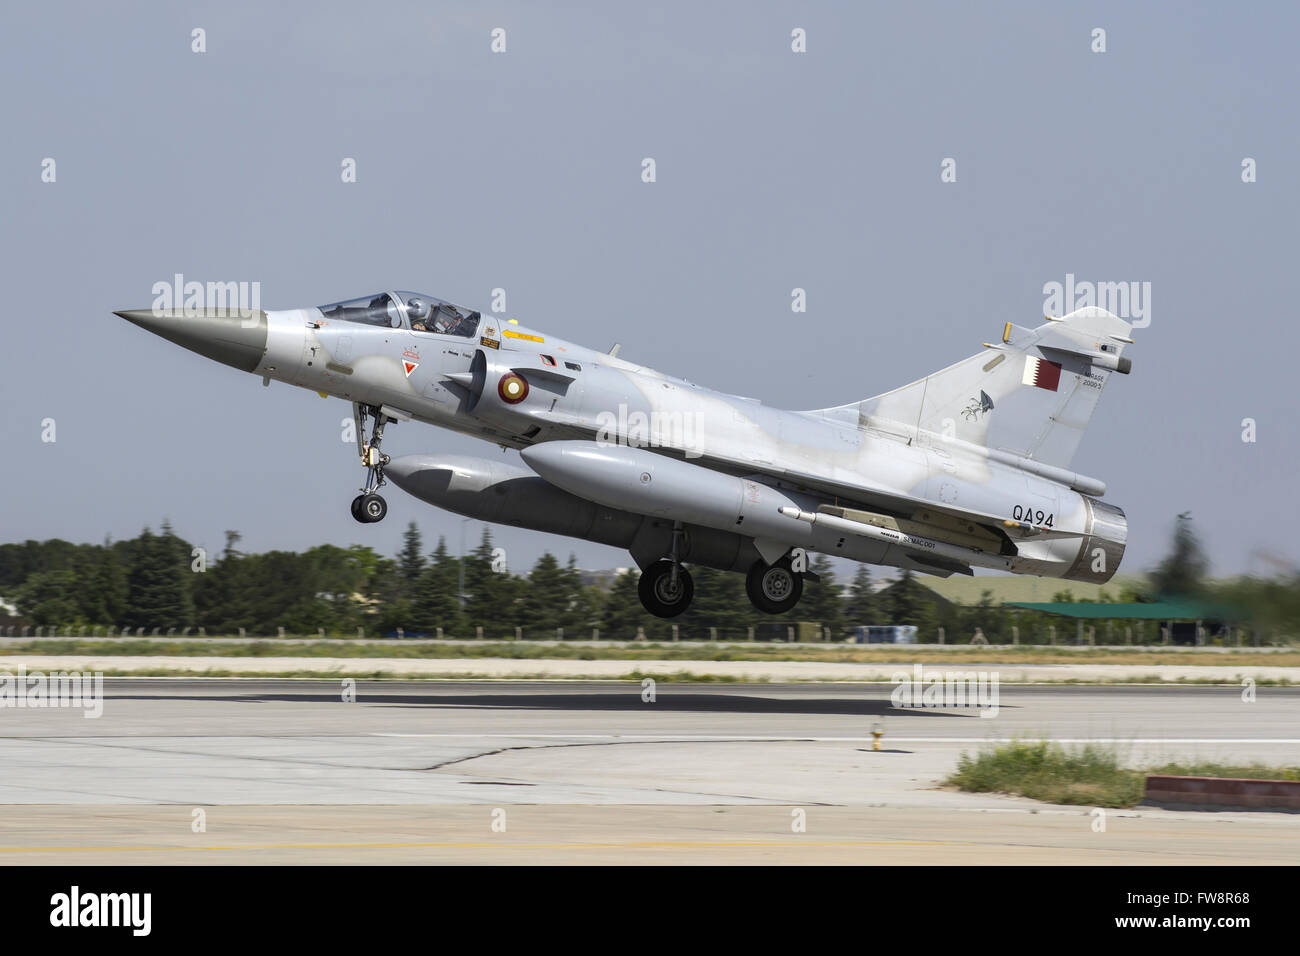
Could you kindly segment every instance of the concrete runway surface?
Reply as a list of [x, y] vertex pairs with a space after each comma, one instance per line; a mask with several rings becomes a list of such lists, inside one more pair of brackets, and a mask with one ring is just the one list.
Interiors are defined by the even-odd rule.
[[[0, 708], [0, 862], [17, 863], [675, 863], [1293, 863], [1300, 858], [1300, 815], [1256, 812], [1107, 811], [1104, 833], [1087, 807], [1053, 807], [1019, 798], [948, 791], [939, 785], [964, 751], [1013, 736], [1113, 743], [1135, 764], [1192, 757], [1300, 764], [1300, 689], [1261, 687], [1251, 704], [1232, 686], [1002, 687], [998, 716], [986, 720], [975, 709], [901, 710], [890, 707], [888, 684], [727, 685], [658, 683], [654, 702], [645, 702], [639, 684], [590, 682], [358, 682], [355, 702], [343, 702], [340, 681], [106, 679], [103, 717], [87, 720], [78, 709]], [[882, 725], [884, 751], [872, 752], [870, 730]], [[206, 833], [190, 829], [196, 807], [206, 814]]]

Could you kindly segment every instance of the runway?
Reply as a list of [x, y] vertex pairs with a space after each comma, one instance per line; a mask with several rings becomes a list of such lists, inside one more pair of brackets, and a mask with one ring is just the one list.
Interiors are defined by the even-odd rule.
[[[1300, 764], [1300, 689], [1260, 687], [1251, 703], [1233, 686], [1002, 687], [997, 715], [986, 719], [975, 709], [899, 710], [890, 705], [888, 684], [711, 685], [658, 683], [651, 701], [640, 684], [604, 682], [358, 682], [355, 701], [345, 702], [340, 681], [130, 679], [106, 679], [102, 718], [87, 719], [75, 709], [0, 709], [0, 862], [541, 862], [1096, 862], [1294, 862], [1300, 815], [1109, 810], [1102, 834], [1087, 807], [1053, 808], [1015, 797], [958, 793], [940, 787], [960, 756], [986, 741], [1021, 736], [1116, 743], [1134, 764], [1192, 757]], [[207, 817], [205, 833], [190, 830], [195, 808]], [[883, 751], [871, 751], [872, 726], [883, 730]], [[505, 832], [491, 829], [493, 810], [506, 816]], [[795, 831], [795, 812], [805, 813], [806, 829]]]

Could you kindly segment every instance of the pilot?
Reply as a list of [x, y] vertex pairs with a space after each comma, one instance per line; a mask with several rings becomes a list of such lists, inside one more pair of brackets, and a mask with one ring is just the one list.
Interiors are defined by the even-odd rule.
[[416, 297], [412, 297], [407, 303], [407, 310], [412, 322], [412, 331], [429, 332], [424, 320], [428, 317], [430, 310], [428, 303]]

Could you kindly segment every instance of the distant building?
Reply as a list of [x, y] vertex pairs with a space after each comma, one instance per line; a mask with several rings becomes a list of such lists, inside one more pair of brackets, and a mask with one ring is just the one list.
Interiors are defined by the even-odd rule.
[[580, 582], [584, 586], [594, 586], [604, 591], [608, 591], [612, 586], [616, 578], [630, 570], [626, 568], [615, 568], [611, 569], [597, 569], [593, 570], [579, 569], [578, 573]]
[[860, 644], [877, 644], [882, 643], [905, 644], [917, 644], [917, 637], [918, 627], [909, 625], [865, 625], [852, 628], [854, 642]]

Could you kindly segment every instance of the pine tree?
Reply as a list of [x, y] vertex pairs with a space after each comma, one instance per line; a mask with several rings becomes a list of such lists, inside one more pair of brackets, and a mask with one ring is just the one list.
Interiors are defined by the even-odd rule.
[[820, 582], [806, 582], [797, 613], [801, 619], [816, 622], [830, 631], [831, 639], [839, 639], [844, 627], [843, 604], [831, 559], [824, 554], [814, 553], [809, 569], [819, 576]]
[[600, 625], [602, 639], [631, 641], [636, 638], [638, 627], [642, 628], [648, 640], [663, 640], [670, 634], [670, 622], [652, 615], [645, 611], [640, 602], [638, 595], [639, 570], [632, 568], [615, 577], [603, 604], [603, 612]]
[[850, 596], [843, 611], [849, 626], [868, 626], [879, 623], [876, 619], [880, 613], [878, 601], [869, 568], [864, 564], [858, 564], [850, 588]]
[[1205, 577], [1208, 571], [1208, 560], [1203, 551], [1198, 537], [1193, 528], [1190, 511], [1178, 515], [1170, 554], [1163, 560], [1151, 577], [1153, 590], [1160, 596], [1193, 597], [1205, 594]]
[[644, 612], [638, 597], [637, 588], [639, 573], [635, 568], [625, 571], [614, 578], [604, 604], [604, 608], [600, 626], [602, 638], [613, 640], [630, 640], [635, 638], [637, 626], [643, 624], [643, 619], [651, 616]]
[[226, 542], [222, 557], [226, 559], [234, 557], [241, 556], [242, 553], [238, 551], [236, 547], [242, 538], [240, 531], [227, 529], [224, 533]]
[[444, 628], [444, 636], [462, 636], [461, 615], [457, 592], [460, 568], [458, 560], [449, 554], [444, 538], [440, 536], [438, 544], [416, 586], [415, 615], [421, 628], [433, 632], [438, 627]]
[[539, 559], [529, 574], [523, 601], [524, 626], [528, 636], [539, 639], [550, 639], [555, 637], [556, 628], [571, 624], [569, 614], [573, 596], [570, 580], [554, 555], [547, 551]]
[[679, 618], [670, 620], [668, 624], [678, 623], [682, 629], [681, 637], [696, 640], [707, 640], [710, 636], [710, 628], [716, 628], [718, 640], [745, 640], [749, 626], [755, 621], [756, 613], [745, 593], [743, 576], [737, 573], [720, 571], [701, 565], [694, 565], [690, 569], [694, 585], [694, 597], [690, 606]]
[[126, 571], [115, 549], [106, 547], [99, 551], [93, 564], [85, 576], [85, 586], [80, 596], [81, 614], [87, 622], [97, 625], [116, 625], [121, 619], [126, 610], [128, 597], [128, 584]]
[[916, 578], [910, 570], [905, 569], [896, 583], [888, 589], [886, 606], [889, 613], [889, 625], [911, 625], [918, 627], [918, 640], [936, 640], [937, 615], [930, 593]]
[[474, 627], [483, 627], [485, 636], [496, 638], [512, 634], [519, 615], [515, 605], [521, 588], [505, 569], [496, 570], [494, 549], [489, 528], [485, 527], [479, 545], [471, 554], [463, 558], [465, 591], [464, 599], [465, 626], [472, 637]]
[[147, 527], [133, 544], [131, 566], [128, 578], [127, 624], [134, 627], [182, 628], [191, 624], [194, 611], [191, 589], [190, 550], [187, 544], [174, 535], [169, 524], [164, 522], [162, 535], [153, 535]]
[[599, 625], [604, 603], [604, 595], [599, 587], [583, 585], [575, 555], [571, 552], [563, 574], [570, 599], [566, 636], [572, 639], [584, 639], [590, 637], [590, 629]]
[[422, 551], [422, 541], [421, 534], [415, 522], [411, 520], [403, 534], [403, 546], [398, 556], [398, 567], [403, 583], [403, 592], [409, 598], [414, 599], [417, 589], [417, 583], [425, 570], [426, 564]]

